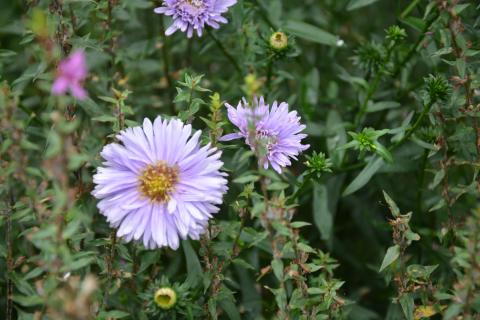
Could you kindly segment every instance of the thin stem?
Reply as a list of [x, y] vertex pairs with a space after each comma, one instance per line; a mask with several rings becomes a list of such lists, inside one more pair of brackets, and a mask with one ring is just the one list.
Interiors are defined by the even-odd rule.
[[267, 69], [267, 78], [266, 85], [267, 91], [269, 91], [271, 87], [272, 74], [273, 64], [273, 60], [271, 57], [268, 62]]
[[289, 197], [290, 201], [288, 202], [289, 204], [301, 194], [309, 184], [310, 184], [312, 175], [310, 175], [306, 174], [303, 178], [302, 182], [301, 183], [295, 192]]
[[437, 11], [426, 23], [421, 36], [418, 38], [416, 42], [409, 51], [403, 60], [398, 64], [394, 70], [392, 77], [395, 78], [400, 72], [404, 67], [411, 59], [418, 50], [426, 36], [428, 31], [432, 25], [438, 18], [441, 14]]
[[415, 0], [413, 1], [412, 1], [402, 13], [401, 12], [400, 19], [404, 19], [418, 4], [421, 0]]
[[11, 275], [13, 272], [14, 262], [13, 257], [12, 234], [12, 223], [11, 219], [13, 208], [14, 202], [14, 198], [12, 193], [10, 193], [10, 202], [7, 206], [6, 234], [7, 250], [7, 277], [6, 290], [7, 288], [6, 297], [7, 300], [6, 305], [6, 320], [12, 320], [13, 318], [13, 283], [11, 279]]
[[418, 182], [418, 188], [416, 202], [416, 208], [417, 214], [421, 214], [422, 212], [422, 206], [423, 190], [423, 186], [425, 178], [425, 171], [427, 163], [429, 151], [426, 149], [423, 154], [421, 161], [420, 172], [419, 171]]
[[239, 74], [242, 74], [242, 70], [239, 64], [235, 59], [227, 50], [224, 46], [215, 36], [212, 32], [207, 29], [207, 32], [209, 36], [210, 36], [217, 46], [222, 52], [225, 56], [232, 64], [235, 68]]
[[422, 112], [413, 125], [408, 129], [403, 137], [403, 138], [393, 145], [387, 150], [392, 151], [393, 151], [407, 141], [411, 136], [418, 128], [422, 122], [425, 117], [428, 113], [435, 102], [434, 100], [431, 101], [426, 105], [425, 104]]
[[[116, 234], [117, 230], [113, 229], [110, 234], [110, 241], [109, 252], [107, 258], [106, 264], [107, 268], [107, 283], [104, 296], [101, 305], [101, 307], [106, 305], [109, 295], [110, 285], [113, 278], [113, 265], [115, 256], [116, 240], [117, 239]], [[98, 309], [101, 310], [101, 308]]]
[[386, 57], [385, 62], [377, 73], [373, 82], [369, 89], [365, 98], [360, 108], [355, 120], [355, 127], [361, 124], [368, 107], [368, 103], [375, 93], [386, 70], [386, 66], [391, 57], [394, 46], [395, 48], [395, 43], [391, 43], [388, 48]]
[[259, 10], [260, 15], [264, 21], [268, 24], [270, 28], [274, 29], [278, 29], [277, 28], [273, 22], [270, 19], [268, 15], [266, 10], [261, 3], [258, 2], [258, 0], [253, 0], [253, 1], [259, 9], [258, 12]]
[[170, 111], [172, 115], [176, 114], [175, 106], [173, 102], [174, 98], [173, 84], [173, 80], [170, 73], [169, 66], [170, 62], [168, 42], [167, 36], [165, 35], [165, 31], [163, 15], [161, 15], [160, 28], [160, 32], [162, 36], [162, 40], [163, 42], [161, 50], [162, 54], [163, 62], [163, 71], [167, 80], [169, 100]]

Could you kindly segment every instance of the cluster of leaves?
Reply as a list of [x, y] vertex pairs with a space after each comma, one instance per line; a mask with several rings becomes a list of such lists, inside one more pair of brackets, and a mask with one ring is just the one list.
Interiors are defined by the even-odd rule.
[[[300, 6], [296, 1], [241, 0], [228, 12], [229, 23], [201, 38], [187, 39], [180, 31], [170, 38], [163, 36], [168, 18], [153, 14], [154, 1], [138, 0], [59, 1], [10, 1], [0, 12], [0, 289], [2, 318], [9, 319], [358, 319], [476, 319], [480, 313], [480, 217], [478, 205], [480, 157], [480, 19], [478, 2], [468, 1], [305, 0]], [[224, 204], [199, 242], [184, 240], [180, 250], [147, 250], [139, 243], [125, 243], [99, 214], [91, 194], [93, 174], [102, 161], [98, 153], [121, 130], [158, 115], [180, 118], [203, 130], [202, 139], [223, 150], [222, 160], [230, 181]], [[248, 102], [262, 94], [268, 102], [287, 101], [307, 125], [309, 151], [281, 174], [258, 167], [259, 150], [252, 150], [243, 143], [222, 145], [218, 138], [234, 129], [227, 121], [224, 101], [234, 105], [243, 95]], [[86, 83], [90, 98], [79, 102], [68, 96], [52, 97], [50, 92], [57, 62], [74, 48], [85, 48], [90, 73]], [[155, 300], [157, 289], [168, 287], [176, 294], [175, 304], [165, 310]]]

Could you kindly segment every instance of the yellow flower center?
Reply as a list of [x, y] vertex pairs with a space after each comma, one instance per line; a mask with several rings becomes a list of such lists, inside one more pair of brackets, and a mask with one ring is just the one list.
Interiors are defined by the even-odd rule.
[[170, 198], [170, 194], [173, 192], [175, 185], [178, 181], [178, 167], [169, 167], [165, 162], [161, 161], [153, 165], [148, 165], [139, 177], [141, 193], [155, 202], [162, 203], [168, 201]]
[[163, 310], [169, 309], [175, 305], [177, 299], [176, 294], [174, 290], [170, 288], [161, 288], [156, 291], [154, 298], [155, 302], [160, 308], [165, 309]]

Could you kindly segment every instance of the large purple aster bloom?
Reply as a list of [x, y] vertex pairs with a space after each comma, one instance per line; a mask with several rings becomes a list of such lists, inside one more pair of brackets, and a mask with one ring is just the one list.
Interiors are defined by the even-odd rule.
[[192, 134], [192, 125], [184, 125], [180, 120], [163, 120], [158, 116], [153, 123], [146, 118], [142, 126], [125, 129], [117, 137], [121, 143], [112, 143], [105, 146], [100, 155], [106, 160], [94, 176], [93, 180], [96, 186], [92, 193], [99, 200], [98, 207], [112, 227], [118, 228], [118, 235], [127, 241], [143, 239], [144, 246], [151, 249], [166, 246], [176, 250], [179, 246], [179, 238], [186, 239], [187, 237], [197, 240], [204, 231], [213, 213], [217, 213], [227, 186], [226, 174], [219, 171], [223, 164], [220, 160], [221, 153], [209, 145], [199, 147], [200, 130]]
[[229, 7], [235, 4], [238, 0], [164, 0], [162, 7], [155, 8], [154, 12], [158, 14], [162, 14], [173, 17], [173, 24], [166, 30], [165, 34], [168, 36], [179, 30], [183, 32], [187, 32], [187, 37], [191, 38], [194, 31], [201, 37], [206, 24], [216, 29], [220, 27], [219, 23], [228, 23], [227, 19], [222, 16], [223, 13], [227, 12]]
[[284, 102], [280, 103], [274, 102], [271, 107], [265, 103], [263, 97], [259, 99], [254, 99], [252, 107], [244, 100], [238, 103], [237, 109], [227, 103], [228, 115], [230, 121], [239, 128], [240, 132], [226, 135], [220, 140], [225, 141], [240, 138], [245, 138], [247, 143], [259, 158], [259, 162], [266, 169], [271, 165], [273, 169], [280, 173], [283, 167], [291, 165], [290, 158], [297, 159], [296, 157], [303, 151], [307, 149], [310, 145], [302, 145], [300, 141], [308, 135], [299, 133], [305, 129], [305, 125], [302, 125], [296, 111], [288, 112], [288, 104]]

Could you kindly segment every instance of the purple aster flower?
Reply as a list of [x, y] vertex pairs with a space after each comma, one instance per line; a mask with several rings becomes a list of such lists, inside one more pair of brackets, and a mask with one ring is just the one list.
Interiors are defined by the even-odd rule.
[[87, 98], [87, 93], [82, 86], [83, 81], [87, 78], [87, 70], [85, 53], [81, 50], [77, 50], [68, 57], [61, 61], [57, 69], [57, 75], [52, 87], [52, 93], [55, 95], [64, 95], [69, 89], [73, 96], [80, 100]]
[[197, 35], [201, 37], [206, 24], [216, 29], [220, 27], [219, 23], [226, 23], [229, 21], [221, 15], [226, 12], [227, 12], [229, 7], [235, 4], [238, 0], [163, 0], [163, 7], [158, 7], [154, 9], [154, 12], [158, 14], [162, 14], [173, 17], [173, 24], [166, 30], [165, 34], [168, 36], [179, 30], [183, 32], [187, 32], [187, 37], [191, 38], [195, 29]]
[[112, 227], [118, 228], [118, 235], [128, 241], [142, 239], [145, 246], [150, 249], [167, 246], [173, 249], [179, 248], [179, 238], [186, 239], [188, 235], [192, 239], [197, 240], [204, 231], [212, 214], [217, 213], [227, 186], [226, 174], [219, 170], [224, 164], [220, 160], [221, 152], [209, 145], [200, 148], [199, 138], [202, 131], [197, 131], [192, 136], [192, 125], [185, 125], [179, 120], [163, 120], [158, 116], [153, 123], [148, 119], [144, 120], [143, 125], [123, 130], [117, 137], [121, 143], [112, 143], [105, 146], [101, 153], [105, 161], [92, 179], [96, 185], [92, 193], [99, 201], [97, 206]]
[[284, 102], [279, 104], [275, 101], [271, 107], [265, 103], [263, 97], [259, 99], [254, 98], [253, 106], [249, 106], [245, 99], [238, 104], [237, 109], [227, 103], [228, 114], [229, 120], [240, 129], [240, 132], [226, 135], [221, 138], [222, 141], [227, 141], [239, 138], [245, 138], [247, 143], [259, 158], [259, 162], [266, 170], [270, 165], [280, 174], [283, 167], [291, 165], [290, 158], [297, 159], [298, 154], [307, 149], [310, 145], [302, 145], [300, 141], [308, 135], [299, 133], [307, 126], [300, 124], [300, 118], [295, 111], [288, 112], [288, 104]]

